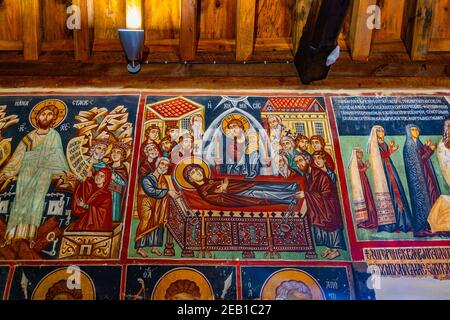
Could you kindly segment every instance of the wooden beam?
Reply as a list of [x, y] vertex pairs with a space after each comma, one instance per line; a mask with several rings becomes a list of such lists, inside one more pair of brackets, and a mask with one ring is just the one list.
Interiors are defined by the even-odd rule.
[[433, 8], [433, 0], [411, 0], [406, 3], [406, 32], [404, 42], [412, 60], [417, 61], [422, 61], [426, 60], [428, 52], [432, 26]]
[[198, 0], [181, 0], [181, 18], [180, 41], [180, 56], [182, 60], [190, 61], [195, 60], [196, 56], [197, 49], [198, 17]]
[[312, 4], [300, 43], [299, 48], [294, 59], [295, 64], [302, 82], [306, 84], [326, 78], [331, 66], [327, 63], [329, 55], [334, 51], [338, 44], [338, 40], [347, 11], [350, 4], [350, 0], [342, 0], [338, 1], [328, 0], [315, 0]]
[[352, 59], [358, 61], [367, 61], [369, 57], [370, 53], [372, 40], [373, 30], [367, 26], [367, 21], [369, 18], [367, 11], [368, 7], [377, 4], [377, 0], [353, 0], [353, 7], [351, 19], [349, 39], [349, 44], [351, 52]]
[[6, 40], [0, 40], [0, 51], [19, 51], [23, 50], [23, 45], [22, 41]]
[[299, 43], [303, 33], [303, 30], [306, 24], [313, 0], [296, 0], [295, 3], [293, 17], [292, 28], [292, 32], [293, 54], [295, 55], [299, 47]]
[[80, 9], [80, 29], [74, 31], [74, 39], [75, 59], [79, 61], [88, 61], [90, 57], [92, 49], [92, 43], [93, 37], [92, 30], [89, 24], [89, 15], [94, 13], [89, 12], [88, 0], [73, 0], [73, 4], [78, 6]]
[[40, 13], [41, 15], [40, 0], [21, 0], [22, 31], [23, 39], [23, 54], [25, 60], [38, 60], [41, 48], [42, 35]]
[[246, 61], [252, 57], [254, 48], [255, 30], [256, 1], [256, 0], [237, 0], [237, 19], [236, 42], [236, 61]]

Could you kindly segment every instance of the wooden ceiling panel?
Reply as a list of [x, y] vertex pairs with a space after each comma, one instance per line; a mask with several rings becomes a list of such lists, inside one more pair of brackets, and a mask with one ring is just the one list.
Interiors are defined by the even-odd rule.
[[21, 5], [19, 1], [15, 0], [4, 0], [0, 7], [0, 21], [3, 21], [0, 25], [0, 50], [22, 50], [22, 37], [21, 14]]
[[68, 39], [73, 39], [73, 31], [67, 28], [67, 5], [66, 1], [56, 0], [42, 0], [42, 17], [43, 37], [43, 41], [54, 41]]
[[216, 40], [225, 39], [236, 39], [236, 16], [237, 0], [202, 0], [200, 6], [200, 39]]
[[144, 21], [146, 33], [146, 39], [147, 43], [158, 43], [154, 40], [179, 39], [181, 17], [180, 13], [181, 7], [181, 0], [146, 0], [144, 7]]
[[[303, 31], [312, 4], [318, 4], [320, 0], [146, 0], [135, 2], [142, 3], [143, 22], [146, 38], [147, 59], [175, 61], [191, 60], [198, 61], [269, 61], [292, 60]], [[43, 54], [65, 51], [77, 61], [95, 61], [94, 56], [104, 52], [115, 52], [123, 54], [118, 37], [118, 29], [126, 26], [126, 7], [135, 0], [2, 0], [0, 8], [0, 43], [0, 51], [21, 51], [25, 60], [41, 60]], [[376, 55], [404, 54], [409, 53], [412, 59], [424, 60], [429, 52], [450, 51], [450, 0], [354, 0], [353, 5], [346, 18], [339, 41], [342, 51], [348, 52], [354, 60], [365, 61], [372, 59]], [[82, 30], [73, 31], [66, 29], [67, 5], [75, 4], [81, 7]], [[381, 6], [381, 30], [368, 31], [366, 27], [368, 17], [367, 6], [375, 3]], [[21, 7], [27, 10], [27, 19], [22, 18]], [[424, 15], [420, 8], [428, 8]], [[23, 27], [28, 31], [22, 34]]]
[[257, 22], [256, 31], [256, 38], [290, 38], [291, 36], [292, 22], [294, 5], [296, 1], [294, 0], [280, 0], [276, 1], [270, 0], [258, 0], [256, 18]]
[[450, 51], [450, 0], [435, 0], [434, 4], [433, 17], [433, 24], [431, 34], [430, 51]]
[[95, 40], [105, 40], [118, 39], [118, 29], [126, 26], [126, 0], [94, 0], [94, 36]]

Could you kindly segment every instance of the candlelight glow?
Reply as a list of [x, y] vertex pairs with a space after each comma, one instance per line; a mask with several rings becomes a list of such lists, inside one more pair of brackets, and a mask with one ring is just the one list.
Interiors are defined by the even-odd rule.
[[127, 6], [126, 17], [126, 24], [127, 28], [134, 29], [141, 29], [142, 27], [142, 15], [140, 7], [136, 5], [128, 7]]

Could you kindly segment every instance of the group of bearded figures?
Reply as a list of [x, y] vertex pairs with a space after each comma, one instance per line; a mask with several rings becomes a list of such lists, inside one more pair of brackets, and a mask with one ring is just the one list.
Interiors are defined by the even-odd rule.
[[[340, 250], [346, 250], [341, 209], [336, 183], [335, 164], [333, 158], [325, 149], [326, 144], [323, 137], [317, 135], [309, 138], [300, 134], [294, 137], [286, 130], [280, 117], [276, 116], [268, 116], [268, 131], [263, 133], [268, 140], [270, 154], [265, 150], [261, 132], [253, 130], [242, 116], [231, 117], [221, 126], [220, 146], [215, 147], [216, 139], [212, 137], [212, 149], [221, 151], [199, 163], [194, 161], [182, 167], [182, 171], [179, 175], [180, 161], [190, 157], [204, 157], [208, 154], [208, 144], [196, 143], [203, 133], [198, 132], [199, 123], [203, 120], [200, 116], [194, 116], [191, 120], [190, 130], [180, 134], [180, 128], [168, 126], [161, 140], [161, 129], [153, 124], [146, 129], [145, 140], [141, 148], [141, 161], [139, 169], [139, 187], [137, 205], [137, 213], [139, 220], [135, 236], [135, 249], [138, 256], [149, 257], [146, 248], [151, 248], [151, 254], [162, 256], [160, 248], [163, 244], [164, 226], [167, 222], [170, 198], [178, 198], [182, 194], [170, 187], [169, 175], [179, 177], [189, 185], [189, 189], [196, 190], [205, 204], [219, 208], [232, 209], [284, 205], [303, 217], [307, 216], [311, 223], [316, 246], [324, 247], [321, 257], [332, 260], [340, 256]], [[211, 178], [211, 172], [215, 172], [215, 177]]]
[[[385, 142], [385, 129], [381, 126], [373, 126], [368, 145], [368, 150], [370, 161], [364, 161], [364, 151], [360, 148], [354, 148], [349, 169], [352, 189], [353, 207], [358, 228], [393, 233], [404, 233], [413, 232], [415, 237], [450, 236], [450, 200], [448, 196], [441, 196], [441, 190], [434, 166], [431, 159], [437, 152], [438, 162], [444, 179], [450, 187], [450, 144], [449, 139], [450, 119], [444, 123], [444, 131], [442, 140], [436, 145], [429, 138], [424, 144], [420, 138], [420, 128], [415, 125], [406, 125], [406, 139], [403, 151], [404, 166], [410, 198], [409, 204], [399, 175], [391, 156], [398, 151], [399, 147], [393, 138], [389, 143]], [[366, 171], [371, 167], [372, 180], [370, 184]]]

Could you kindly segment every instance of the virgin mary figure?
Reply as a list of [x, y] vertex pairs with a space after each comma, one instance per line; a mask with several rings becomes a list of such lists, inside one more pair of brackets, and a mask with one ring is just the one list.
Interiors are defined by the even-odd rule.
[[396, 169], [390, 157], [394, 153], [398, 150], [398, 145], [392, 140], [389, 145], [385, 141], [385, 132], [382, 126], [377, 125], [372, 128], [369, 140], [368, 150], [373, 179], [373, 187], [375, 204], [377, 209], [378, 221], [378, 232], [384, 231], [392, 233], [397, 231], [406, 232], [410, 231], [412, 227], [410, 210], [403, 187]]

